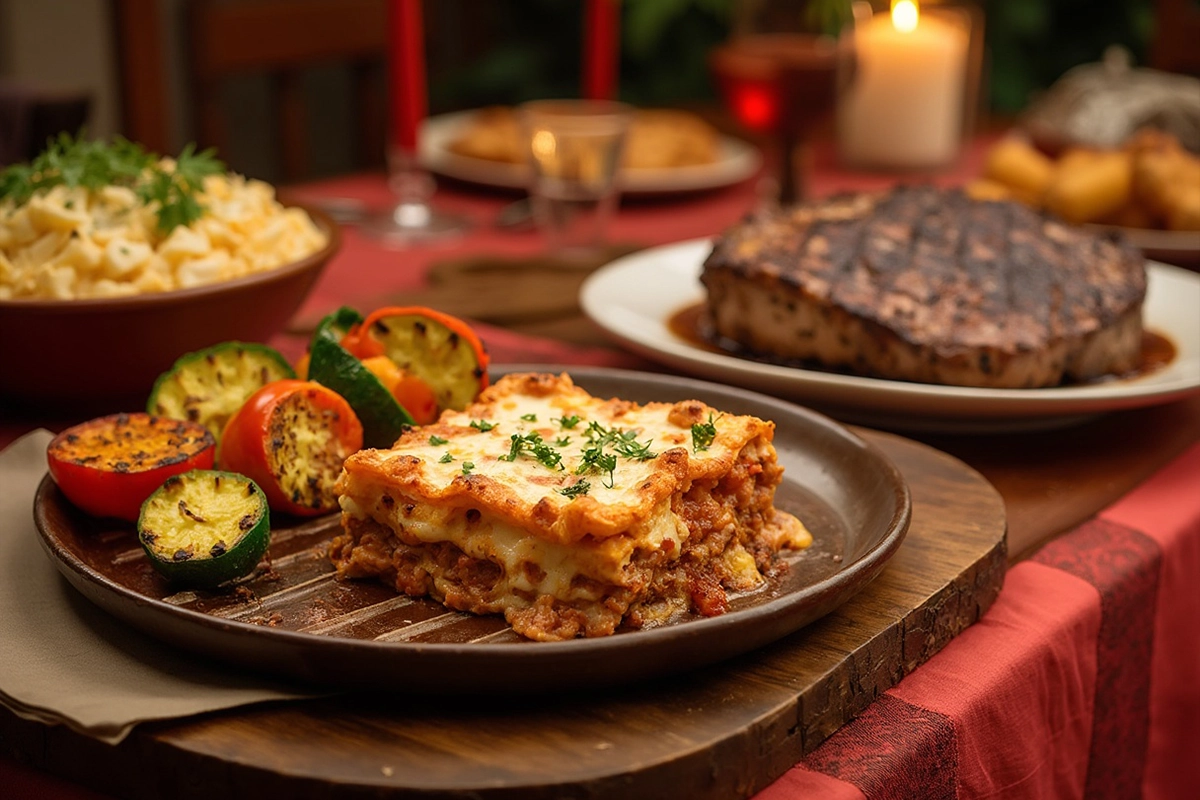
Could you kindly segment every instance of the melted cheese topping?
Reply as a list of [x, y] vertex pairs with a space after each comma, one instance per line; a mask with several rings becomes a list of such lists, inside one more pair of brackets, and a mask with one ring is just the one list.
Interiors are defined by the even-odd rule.
[[[450, 541], [468, 555], [500, 565], [505, 573], [492, 591], [498, 607], [524, 603], [515, 592], [548, 594], [564, 601], [599, 600], [603, 590], [637, 581], [629, 568], [634, 556], [661, 551], [677, 556], [690, 532], [671, 504], [698, 479], [714, 480], [728, 474], [739, 457], [760, 458], [771, 451], [773, 424], [753, 417], [724, 414], [699, 402], [636, 404], [592, 397], [574, 385], [567, 375], [518, 375], [505, 377], [462, 412], [445, 412], [436, 424], [408, 431], [388, 450], [365, 450], [348, 458], [338, 488], [343, 513], [352, 517], [376, 520], [409, 545]], [[589, 468], [589, 449], [616, 457], [603, 468]], [[570, 491], [583, 479], [588, 483], [587, 493]], [[749, 566], [754, 561], [738, 546]]]

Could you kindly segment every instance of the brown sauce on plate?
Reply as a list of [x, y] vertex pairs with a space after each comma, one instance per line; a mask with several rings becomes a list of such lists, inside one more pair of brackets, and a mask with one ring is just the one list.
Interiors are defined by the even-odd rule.
[[[855, 374], [847, 370], [832, 368], [812, 362], [787, 359], [775, 359], [750, 352], [735, 343], [716, 336], [711, 330], [705, 315], [705, 303], [698, 302], [679, 309], [669, 317], [667, 325], [672, 334], [684, 341], [703, 350], [737, 357], [749, 360], [840, 374]], [[1177, 348], [1171, 340], [1156, 332], [1143, 330], [1139, 364], [1134, 369], [1118, 375], [1107, 375], [1085, 381], [1069, 381], [1064, 385], [1090, 385], [1104, 383], [1115, 380], [1128, 380], [1147, 376], [1170, 365], [1177, 356]]]

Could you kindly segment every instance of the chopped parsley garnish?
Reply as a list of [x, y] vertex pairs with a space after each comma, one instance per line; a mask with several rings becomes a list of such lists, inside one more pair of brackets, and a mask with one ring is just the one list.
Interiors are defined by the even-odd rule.
[[471, 473], [475, 469], [475, 464], [470, 461], [465, 461], [462, 465], [462, 473], [467, 474]]
[[656, 453], [650, 450], [652, 439], [640, 444], [636, 441], [638, 430], [624, 430], [617, 428], [607, 429], [596, 421], [591, 421], [585, 434], [590, 442], [601, 447], [610, 446], [620, 455], [626, 458], [641, 460], [649, 460], [656, 457]]
[[536, 413], [528, 413], [520, 416], [521, 420], [529, 422], [537, 422], [537, 417]]
[[496, 428], [498, 423], [494, 423], [482, 419], [478, 420], [470, 420], [469, 426], [482, 432], [486, 432]]
[[569, 445], [571, 440], [569, 436], [564, 436], [559, 438], [554, 442], [555, 446], [560, 447], [565, 447]]
[[451, 463], [455, 459], [448, 450], [439, 460], [439, 463]]
[[528, 434], [513, 434], [510, 438], [510, 453], [506, 456], [500, 456], [500, 460], [512, 462], [522, 455], [527, 454], [545, 466], [552, 469], [561, 468], [561, 454], [542, 439], [540, 434], [535, 431]]
[[428, 442], [431, 446], [438, 446], [446, 444], [448, 441], [447, 439], [440, 437], [436, 435], [430, 435]]
[[[612, 489], [615, 485], [615, 471], [618, 461], [617, 456], [641, 461], [653, 459], [657, 456], [650, 448], [652, 439], [642, 443], [637, 442], [638, 430], [607, 429], [597, 421], [590, 421], [584, 435], [588, 443], [583, 450], [580, 463], [574, 472], [578, 475], [593, 473], [601, 474], [608, 473], [602, 484]], [[607, 447], [613, 452], [605, 452]]]
[[587, 495], [591, 489], [590, 484], [586, 479], [582, 479], [571, 485], [564, 487], [558, 490], [559, 493], [569, 498], [574, 498], [580, 496]]
[[561, 428], [567, 429], [571, 429], [577, 426], [581, 419], [578, 415], [572, 415], [569, 417], [562, 417], [557, 419], [558, 422]]
[[592, 444], [584, 449], [581, 461], [574, 474], [580, 475], [592, 472], [599, 473], [608, 473], [608, 477], [603, 484], [608, 488], [612, 488], [615, 484], [615, 469], [617, 465], [617, 458], [615, 454], [603, 453], [603, 444]]
[[612, 434], [598, 422], [594, 420], [588, 423], [588, 427], [584, 434], [590, 441], [597, 442], [605, 442]]
[[91, 140], [61, 132], [32, 162], [11, 165], [0, 171], [0, 199], [10, 199], [20, 207], [36, 194], [60, 186], [97, 191], [107, 186], [123, 186], [132, 189], [143, 205], [157, 207], [157, 227], [164, 235], [180, 225], [187, 225], [201, 218], [205, 210], [197, 199], [206, 176], [224, 173], [226, 166], [215, 157], [215, 151], [211, 149], [196, 153], [194, 144], [188, 144], [175, 160], [173, 168], [165, 166], [158, 155], [146, 151], [139, 145], [117, 136], [110, 142]]
[[643, 461], [655, 458], [656, 454], [650, 450], [651, 440], [639, 444], [636, 440], [636, 431], [624, 431], [618, 433], [617, 437], [613, 442], [613, 446], [617, 453], [627, 458]]
[[511, 443], [509, 455], [505, 456], [500, 456], [499, 459], [503, 461], [513, 462], [524, 450], [527, 443], [525, 437], [519, 434], [513, 434], [510, 438]]
[[711, 411], [707, 423], [695, 423], [691, 427], [693, 451], [696, 452], [708, 449], [715, 439], [716, 435], [715, 418]]

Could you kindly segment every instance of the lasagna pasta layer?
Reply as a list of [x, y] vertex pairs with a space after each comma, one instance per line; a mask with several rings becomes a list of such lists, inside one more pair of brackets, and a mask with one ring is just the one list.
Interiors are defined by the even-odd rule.
[[348, 458], [338, 485], [345, 532], [332, 543], [331, 554], [341, 578], [376, 577], [411, 595], [429, 595], [460, 611], [503, 614], [517, 632], [537, 641], [608, 635], [622, 625], [644, 628], [686, 611], [715, 616], [727, 608], [727, 593], [758, 587], [779, 549], [804, 547], [812, 540], [798, 519], [774, 508], [774, 493], [782, 474], [772, 443], [774, 424], [753, 417], [724, 414], [698, 401], [641, 404], [591, 397], [565, 375], [525, 374], [505, 377], [462, 412], [445, 412], [436, 424], [408, 431], [388, 450], [365, 450]]

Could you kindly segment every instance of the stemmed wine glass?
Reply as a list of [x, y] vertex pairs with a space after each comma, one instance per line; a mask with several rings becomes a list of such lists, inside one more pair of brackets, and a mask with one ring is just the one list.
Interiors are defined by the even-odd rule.
[[416, 244], [461, 234], [470, 228], [470, 221], [465, 217], [436, 209], [430, 203], [436, 188], [435, 180], [420, 164], [416, 153], [393, 147], [388, 154], [388, 188], [397, 199], [395, 206], [364, 219], [362, 226], [364, 231], [392, 244], [405, 245]]
[[800, 33], [778, 33], [738, 34], [710, 53], [710, 64], [727, 106], [738, 122], [751, 131], [771, 135], [776, 142], [779, 173], [778, 203], [788, 205], [804, 200], [808, 194], [809, 149], [813, 130], [831, 115], [835, 108], [841, 82], [853, 71], [853, 51], [848, 39]]

